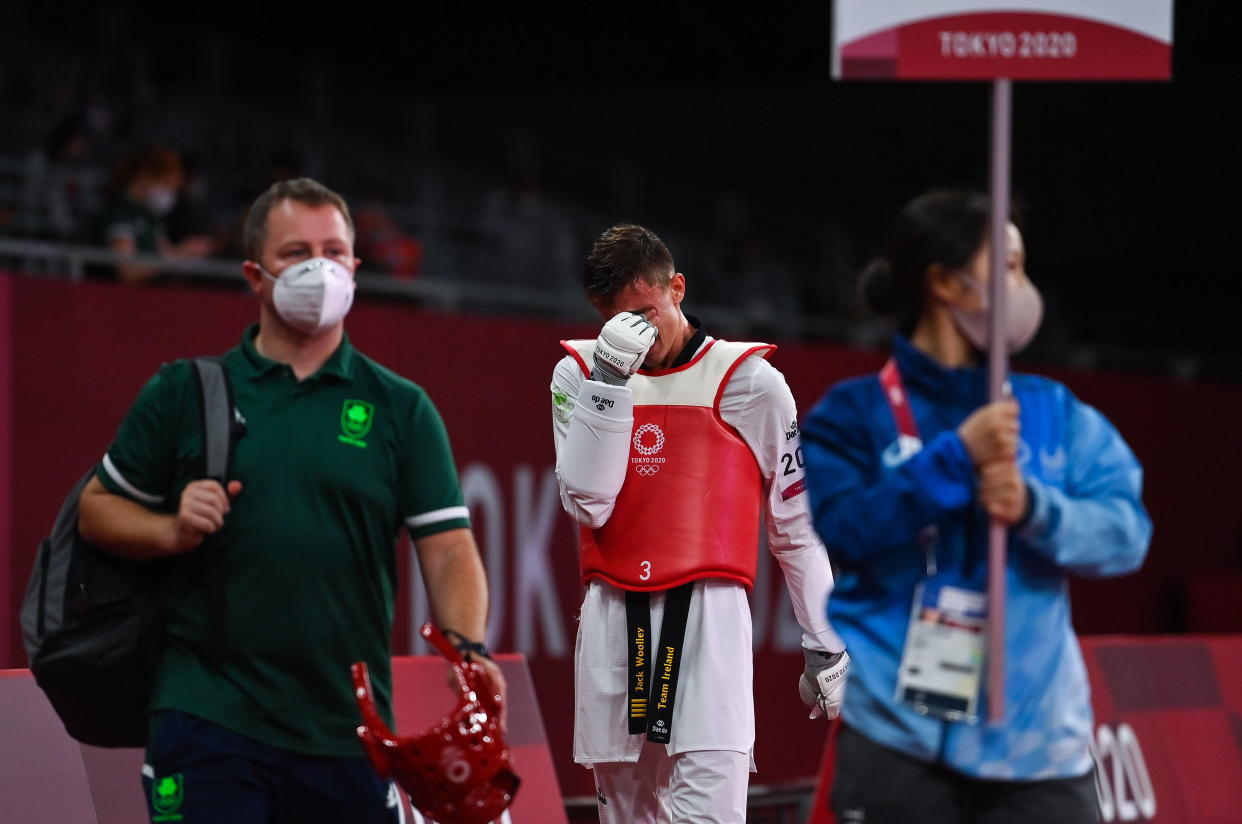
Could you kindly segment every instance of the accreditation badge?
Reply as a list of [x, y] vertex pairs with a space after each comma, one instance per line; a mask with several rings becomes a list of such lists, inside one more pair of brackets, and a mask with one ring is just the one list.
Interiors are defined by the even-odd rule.
[[898, 676], [896, 699], [922, 714], [957, 722], [975, 723], [985, 655], [987, 620], [986, 593], [948, 584], [933, 578], [922, 582], [916, 587], [909, 627]]

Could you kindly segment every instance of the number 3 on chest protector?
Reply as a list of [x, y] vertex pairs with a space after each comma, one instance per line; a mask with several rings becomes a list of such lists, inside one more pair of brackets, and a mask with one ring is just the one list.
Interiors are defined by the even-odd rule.
[[640, 563], [641, 572], [638, 577], [644, 581], [648, 580], [651, 576], [651, 562], [645, 560]]

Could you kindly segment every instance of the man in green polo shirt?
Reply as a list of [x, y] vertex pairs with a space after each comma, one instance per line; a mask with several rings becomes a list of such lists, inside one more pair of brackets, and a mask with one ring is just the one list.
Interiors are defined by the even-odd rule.
[[441, 418], [423, 389], [367, 358], [351, 346], [342, 326], [354, 289], [353, 224], [340, 196], [308, 178], [276, 183], [254, 202], [245, 226], [248, 259], [242, 271], [259, 300], [260, 319], [224, 357], [243, 427], [227, 484], [201, 479], [202, 437], [194, 370], [186, 360], [166, 365], [146, 384], [81, 498], [81, 532], [89, 541], [129, 558], [158, 558], [193, 551], [212, 534], [213, 572], [223, 581], [224, 627], [213, 626], [220, 613], [209, 606], [208, 587], [199, 575], [173, 603], [153, 700], [152, 730], [143, 772], [153, 822], [264, 824], [271, 822], [387, 822], [396, 820], [388, 791], [367, 764], [354, 731], [358, 718], [348, 667], [354, 660], [368, 663], [382, 714], [392, 723], [389, 643], [396, 585], [395, 534], [404, 525], [411, 533], [436, 620], [470, 650], [499, 692], [504, 680], [481, 646], [487, 610], [487, 586]]

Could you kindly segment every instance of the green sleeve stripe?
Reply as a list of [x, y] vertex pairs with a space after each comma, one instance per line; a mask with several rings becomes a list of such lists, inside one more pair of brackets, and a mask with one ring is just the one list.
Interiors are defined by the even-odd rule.
[[468, 521], [469, 515], [468, 507], [463, 505], [444, 508], [408, 517], [405, 522], [408, 528], [412, 530], [442, 521], [457, 519], [464, 519]]
[[115, 484], [136, 500], [151, 505], [157, 505], [163, 502], [163, 497], [144, 492], [131, 484], [120, 472], [112, 462], [109, 455], [105, 454], [103, 458], [102, 465], [108, 476]]

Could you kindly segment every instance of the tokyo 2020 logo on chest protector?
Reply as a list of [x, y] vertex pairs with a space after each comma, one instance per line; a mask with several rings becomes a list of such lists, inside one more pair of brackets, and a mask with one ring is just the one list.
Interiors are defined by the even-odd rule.
[[649, 477], [654, 476], [660, 469], [660, 465], [666, 462], [665, 458], [656, 456], [663, 448], [665, 444], [665, 434], [657, 424], [647, 423], [638, 427], [634, 432], [632, 439], [634, 450], [642, 457], [632, 457], [631, 461], [636, 471], [640, 476]]

